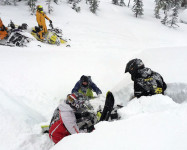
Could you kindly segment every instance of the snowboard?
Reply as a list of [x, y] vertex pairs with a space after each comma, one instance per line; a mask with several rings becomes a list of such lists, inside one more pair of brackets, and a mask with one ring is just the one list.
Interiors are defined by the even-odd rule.
[[115, 102], [113, 94], [109, 91], [110, 92], [107, 92], [105, 103], [101, 116], [101, 117], [99, 121], [108, 121], [114, 106], [114, 100]]

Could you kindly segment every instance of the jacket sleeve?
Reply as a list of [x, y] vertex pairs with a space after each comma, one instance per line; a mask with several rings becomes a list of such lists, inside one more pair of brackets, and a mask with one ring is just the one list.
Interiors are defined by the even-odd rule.
[[72, 93], [74, 93], [78, 92], [78, 91], [80, 88], [80, 81], [78, 81], [75, 85], [73, 89], [72, 88]]
[[44, 16], [47, 20], [50, 20], [45, 13]]
[[98, 94], [96, 95], [101, 94], [102, 94], [102, 92], [97, 86], [95, 83], [91, 82], [91, 88], [94, 89], [92, 90]]
[[140, 98], [142, 96], [146, 96], [150, 95], [150, 89], [146, 86], [144, 86], [143, 81], [143, 79], [141, 78], [137, 79], [134, 81], [134, 96], [138, 98]]
[[70, 134], [75, 134], [79, 133], [79, 129], [76, 123], [76, 118], [74, 113], [73, 110], [63, 111], [60, 110], [64, 108], [61, 108], [61, 106], [59, 106], [60, 114], [62, 120], [66, 128]]

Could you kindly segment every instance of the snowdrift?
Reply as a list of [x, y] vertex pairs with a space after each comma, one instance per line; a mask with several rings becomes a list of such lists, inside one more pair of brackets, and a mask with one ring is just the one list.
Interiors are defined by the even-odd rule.
[[134, 99], [125, 107], [120, 110], [120, 113], [122, 117], [122, 120], [111, 122], [102, 122], [96, 125], [96, 130], [89, 134], [83, 134], [73, 135], [65, 138], [53, 147], [52, 150], [59, 150], [63, 148], [67, 148], [69, 150], [85, 150], [89, 149], [93, 150], [98, 149], [106, 149], [111, 150], [115, 149], [122, 150], [126, 149], [131, 150], [139, 149], [150, 150], [163, 150], [167, 149], [174, 150], [178, 149], [183, 150], [187, 149], [187, 145], [185, 141], [187, 137], [186, 133], [187, 131], [186, 127], [187, 123], [186, 116], [187, 118], [187, 104], [178, 104], [172, 101], [172, 99], [167, 96], [160, 95], [156, 95], [151, 97], [142, 97], [139, 99]]

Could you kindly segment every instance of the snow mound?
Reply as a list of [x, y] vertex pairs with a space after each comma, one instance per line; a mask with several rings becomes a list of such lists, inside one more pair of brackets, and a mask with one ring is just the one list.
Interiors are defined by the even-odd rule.
[[29, 134], [33, 133], [33, 128], [37, 123], [38, 125], [41, 121], [45, 121], [45, 118], [39, 113], [36, 110], [32, 109], [23, 103], [20, 102], [19, 97], [14, 97], [12, 96], [2, 89], [0, 89], [0, 95], [1, 103], [0, 107], [1, 125], [0, 127], [1, 131], [0, 141], [1, 141], [0, 149], [6, 149], [8, 144], [10, 150], [15, 148], [24, 141]]
[[187, 132], [186, 126], [187, 124], [186, 116], [187, 118], [187, 104], [178, 104], [172, 101], [172, 99], [167, 96], [160, 95], [156, 95], [151, 97], [142, 97], [138, 99], [133, 99], [133, 101], [130, 101], [128, 105], [120, 110], [120, 114], [122, 115], [122, 120], [118, 121], [110, 122], [102, 122], [97, 124], [94, 132], [87, 134], [79, 134], [66, 137], [53, 147], [52, 150], [59, 150], [63, 148], [67, 148], [69, 150], [91, 150], [102, 149], [115, 150], [113, 149], [122, 150], [126, 149], [131, 150], [138, 149], [151, 150], [166, 150], [164, 149], [177, 150], [175, 149], [185, 150], [187, 147], [186, 141], [187, 135], [183, 133]]

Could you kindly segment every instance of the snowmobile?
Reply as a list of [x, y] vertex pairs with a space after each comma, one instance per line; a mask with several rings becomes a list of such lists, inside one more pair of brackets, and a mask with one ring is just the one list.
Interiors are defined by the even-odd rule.
[[58, 28], [54, 28], [52, 23], [51, 22], [49, 26], [52, 28], [47, 30], [49, 31], [44, 35], [45, 40], [41, 40], [38, 33], [43, 29], [41, 28], [37, 26], [36, 26], [33, 28], [32, 29], [31, 34], [38, 40], [42, 42], [48, 43], [50, 44], [60, 46], [58, 45], [67, 43], [67, 40], [63, 39], [62, 36], [62, 30]]
[[[86, 109], [85, 110], [83, 106], [83, 108], [78, 110], [75, 114], [77, 121], [78, 122], [76, 122], [79, 128], [79, 129], [83, 130], [86, 129], [88, 133], [89, 132], [92, 132], [94, 129], [94, 125], [100, 122], [101, 121], [117, 120], [121, 118], [118, 117], [117, 111], [114, 107], [115, 100], [113, 95], [110, 91], [106, 94], [106, 98], [104, 106], [102, 110], [98, 110], [97, 112], [94, 112], [93, 108], [90, 104], [89, 101], [85, 101], [84, 105]], [[48, 133], [49, 131], [49, 125], [41, 125], [42, 133]]]
[[29, 26], [25, 23], [24, 23], [20, 26], [16, 26], [11, 20], [10, 23], [8, 26], [8, 34], [7, 38], [0, 41], [0, 45], [7, 46], [15, 47], [16, 46], [21, 47], [25, 47], [27, 46], [27, 42], [28, 44], [32, 39], [24, 35], [23, 34], [23, 30], [27, 30], [27, 26]]

